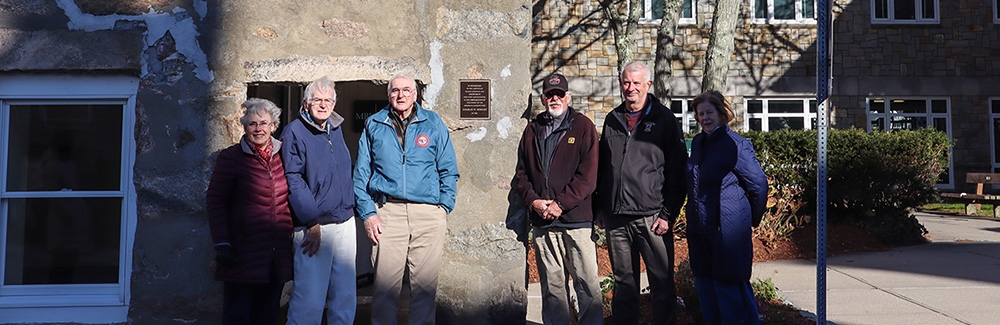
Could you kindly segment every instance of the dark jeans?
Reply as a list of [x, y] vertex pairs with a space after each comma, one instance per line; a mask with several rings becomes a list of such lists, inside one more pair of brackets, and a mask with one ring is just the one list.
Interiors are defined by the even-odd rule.
[[272, 269], [272, 278], [269, 284], [256, 284], [232, 282], [224, 282], [223, 309], [223, 325], [235, 325], [260, 324], [275, 325], [280, 312], [280, 299], [284, 284], [274, 279], [276, 271]]
[[640, 313], [639, 293], [640, 273], [640, 256], [645, 264], [650, 286], [653, 319], [651, 324], [676, 324], [676, 291], [673, 277], [674, 251], [672, 231], [663, 236], [656, 235], [650, 230], [655, 216], [642, 217], [621, 215], [615, 215], [606, 220], [607, 239], [615, 283], [612, 304], [612, 318], [617, 325], [637, 324]]

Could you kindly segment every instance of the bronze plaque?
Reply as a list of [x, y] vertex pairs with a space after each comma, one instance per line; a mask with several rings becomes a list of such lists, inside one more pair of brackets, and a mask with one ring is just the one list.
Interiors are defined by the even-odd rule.
[[490, 80], [486, 79], [466, 79], [459, 81], [460, 85], [460, 119], [490, 119]]

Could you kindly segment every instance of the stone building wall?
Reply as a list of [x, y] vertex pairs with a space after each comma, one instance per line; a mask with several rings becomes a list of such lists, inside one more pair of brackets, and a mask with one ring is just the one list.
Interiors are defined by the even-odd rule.
[[[995, 71], [1000, 68], [1000, 32], [990, 16], [994, 9], [990, 2], [940, 1], [940, 24], [871, 24], [871, 2], [852, 0], [834, 1], [831, 126], [835, 128], [867, 127], [867, 96], [914, 97], [940, 96], [950, 98], [952, 135], [957, 140], [953, 153], [955, 188], [963, 188], [965, 171], [990, 171], [989, 135], [991, 126], [988, 120], [988, 97], [1000, 95], [1000, 83]], [[604, 115], [620, 102], [615, 69], [617, 58], [611, 32], [597, 1], [576, 0], [552, 3], [535, 14], [535, 35], [533, 39], [532, 74], [536, 94], [541, 80], [552, 71], [560, 71], [568, 77], [574, 95], [574, 107], [584, 108], [599, 126]], [[817, 29], [815, 24], [753, 24], [750, 19], [751, 1], [744, 1], [735, 36], [736, 45], [729, 71], [726, 93], [733, 103], [739, 121], [742, 115], [744, 98], [789, 97], [810, 97], [816, 94], [816, 47]], [[696, 22], [677, 25], [675, 44], [680, 50], [671, 59], [673, 77], [670, 81], [673, 98], [690, 98], [699, 93], [713, 10], [710, 1], [696, 1]], [[636, 60], [653, 62], [657, 23], [640, 23]]]

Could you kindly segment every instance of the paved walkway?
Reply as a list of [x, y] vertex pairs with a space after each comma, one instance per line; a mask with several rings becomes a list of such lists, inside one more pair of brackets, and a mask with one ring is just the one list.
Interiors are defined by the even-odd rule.
[[[916, 213], [918, 219], [928, 230], [933, 243], [878, 252], [851, 253], [827, 258], [826, 318], [829, 324], [936, 324], [1000, 324], [1000, 219], [921, 213]], [[816, 260], [786, 260], [754, 264], [754, 278], [771, 278], [783, 299], [815, 317], [817, 301]]]

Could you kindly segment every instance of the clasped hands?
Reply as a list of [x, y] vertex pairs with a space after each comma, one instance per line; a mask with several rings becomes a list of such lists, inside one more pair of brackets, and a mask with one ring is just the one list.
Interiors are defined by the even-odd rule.
[[553, 220], [561, 216], [563, 212], [562, 208], [553, 200], [537, 199], [532, 202], [532, 209], [545, 220]]

